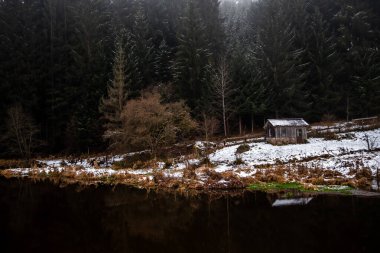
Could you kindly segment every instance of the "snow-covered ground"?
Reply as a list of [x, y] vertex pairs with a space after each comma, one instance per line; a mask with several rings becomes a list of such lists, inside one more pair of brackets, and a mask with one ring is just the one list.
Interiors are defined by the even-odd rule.
[[310, 130], [311, 133], [320, 133], [333, 132], [337, 133], [355, 131], [359, 131], [365, 129], [372, 129], [374, 125], [374, 123], [369, 123], [369, 122], [361, 124], [356, 123], [352, 122], [336, 122], [332, 123], [323, 125], [319, 124], [310, 126], [309, 130]]
[[[72, 177], [85, 175], [95, 180], [102, 178], [120, 177], [126, 180], [132, 179], [136, 181], [151, 182], [159, 180], [177, 180], [183, 182], [194, 181], [198, 184], [207, 184], [212, 177], [222, 185], [227, 185], [229, 181], [234, 179], [245, 180], [254, 179], [270, 170], [281, 166], [290, 170], [282, 175], [286, 178], [293, 178], [289, 175], [296, 171], [295, 167], [301, 165], [305, 168], [334, 171], [338, 172], [342, 177], [351, 178], [355, 176], [352, 169], [368, 168], [374, 176], [380, 167], [380, 151], [369, 152], [367, 147], [366, 136], [375, 143], [373, 149], [380, 148], [380, 129], [368, 131], [338, 134], [339, 140], [326, 140], [319, 138], [310, 138], [307, 144], [276, 146], [255, 140], [248, 140], [250, 150], [238, 155], [236, 151], [240, 144], [228, 143], [223, 149], [214, 144], [215, 150], [208, 157], [211, 162], [211, 167], [200, 165], [200, 161], [205, 158], [181, 157], [174, 160], [171, 166], [167, 166], [161, 161], [149, 163], [148, 167], [136, 170], [132, 169], [115, 169], [111, 163], [125, 159], [134, 154], [121, 155], [110, 157], [95, 157], [87, 159], [69, 160], [65, 159], [43, 160], [38, 161], [43, 165], [36, 168], [19, 168], [6, 170], [7, 175], [24, 176], [29, 176], [43, 173], [47, 175], [60, 174], [68, 174]], [[196, 142], [195, 146], [200, 150], [205, 147], [204, 143]], [[239, 165], [235, 163], [237, 158], [241, 159]], [[189, 174], [189, 167], [195, 171]]]
[[294, 168], [302, 166], [305, 168], [339, 172], [341, 176], [351, 180], [357, 175], [351, 171], [364, 168], [371, 171], [372, 175], [376, 175], [378, 168], [380, 171], [380, 151], [369, 152], [366, 140], [366, 136], [375, 142], [374, 149], [380, 148], [380, 129], [370, 131], [346, 133], [337, 135], [341, 140], [326, 140], [319, 138], [311, 138], [307, 144], [300, 144], [280, 146], [275, 146], [265, 143], [259, 143], [249, 144], [250, 150], [239, 156], [245, 164], [237, 166], [233, 164], [237, 157], [236, 152], [237, 146], [232, 146], [218, 150], [209, 156], [211, 161], [216, 164], [215, 170], [219, 172], [233, 172], [240, 177], [245, 178], [254, 177], [258, 171], [266, 171], [280, 167], [290, 168]]
[[[339, 140], [326, 140], [319, 138], [311, 138], [307, 144], [299, 144], [280, 146], [276, 146], [266, 143], [259, 143], [249, 144], [250, 150], [242, 154], [241, 158], [247, 166], [254, 167], [258, 165], [282, 163], [305, 160], [312, 157], [317, 157], [327, 155], [331, 156], [339, 160], [340, 156], [351, 152], [365, 150], [367, 149], [367, 144], [365, 139], [365, 135], [368, 135], [370, 139], [376, 139], [378, 140], [374, 148], [380, 148], [380, 129], [376, 129], [376, 130], [346, 134], [338, 134], [343, 139]], [[236, 159], [236, 150], [238, 146], [232, 146], [218, 150], [212, 154], [210, 156], [211, 161], [220, 167], [226, 168], [233, 167], [233, 163]], [[347, 138], [344, 136], [350, 136]]]

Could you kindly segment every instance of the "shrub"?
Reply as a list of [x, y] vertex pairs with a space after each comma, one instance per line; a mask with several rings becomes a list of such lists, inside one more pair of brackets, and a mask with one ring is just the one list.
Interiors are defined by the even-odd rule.
[[245, 164], [244, 160], [240, 157], [238, 155], [233, 163], [233, 165], [241, 165]]
[[365, 167], [361, 169], [359, 169], [356, 173], [355, 178], [358, 179], [367, 178], [365, 179], [371, 180], [372, 178], [372, 173], [370, 169]]
[[60, 163], [61, 164], [59, 165], [63, 167], [68, 166], [67, 162], [64, 160], [63, 159]]
[[224, 178], [223, 177], [220, 173], [219, 173], [212, 170], [207, 170], [205, 173], [209, 178], [215, 181], [219, 181]]
[[344, 134], [344, 139], [351, 139], [349, 140], [355, 139], [355, 135], [351, 133], [348, 133]]
[[309, 169], [305, 166], [301, 166], [303, 165], [297, 167], [297, 171], [298, 175], [300, 175], [302, 177], [307, 176], [309, 173]]
[[152, 153], [156, 155], [160, 148], [174, 143], [184, 138], [196, 128], [196, 124], [190, 116], [190, 110], [183, 101], [175, 103], [162, 104], [160, 95], [156, 92], [143, 94], [145, 95], [138, 99], [130, 100], [124, 108], [122, 112], [121, 121], [122, 119], [121, 141], [122, 145], [130, 147], [150, 149]]
[[164, 163], [164, 167], [162, 168], [166, 169], [170, 169], [172, 167], [173, 163], [169, 161], [165, 161]]
[[365, 177], [363, 177], [358, 180], [357, 181], [357, 186], [359, 189], [363, 189], [367, 190], [370, 189], [371, 185], [369, 180]]
[[134, 163], [132, 167], [132, 169], [136, 170], [144, 168], [145, 163], [141, 161], [138, 161]]
[[184, 178], [190, 179], [194, 179], [196, 178], [196, 174], [195, 171], [196, 167], [193, 165], [189, 164], [184, 170], [183, 175]]
[[247, 144], [243, 144], [239, 146], [236, 151], [237, 154], [241, 154], [250, 150], [250, 146]]
[[377, 145], [377, 138], [375, 137], [370, 136], [366, 134], [364, 137], [364, 139], [367, 145], [368, 151], [371, 151], [375, 149]]
[[336, 133], [332, 132], [328, 132], [324, 134], [323, 135], [324, 139], [327, 140], [340, 140], [340, 138]]
[[314, 185], [324, 185], [325, 183], [325, 181], [323, 177], [321, 176], [319, 177], [314, 177], [307, 180], [309, 184], [310, 183]]
[[143, 153], [138, 153], [130, 156], [126, 156], [123, 160], [114, 162], [112, 165], [113, 169], [120, 169], [136, 167], [135, 166], [136, 163], [140, 164], [144, 162], [149, 161], [152, 157], [150, 153], [146, 152], [141, 152]]
[[269, 182], [284, 183], [286, 181], [284, 177], [283, 176], [272, 173], [268, 173], [264, 175], [263, 174], [260, 178], [259, 177], [260, 181], [265, 182]]
[[210, 160], [208, 156], [205, 157], [200, 161], [199, 166], [204, 165], [208, 166], [209, 167], [213, 167], [213, 164]]
[[34, 162], [33, 161], [29, 162], [24, 160], [0, 160], [0, 169], [20, 168], [28, 168], [32, 166]]

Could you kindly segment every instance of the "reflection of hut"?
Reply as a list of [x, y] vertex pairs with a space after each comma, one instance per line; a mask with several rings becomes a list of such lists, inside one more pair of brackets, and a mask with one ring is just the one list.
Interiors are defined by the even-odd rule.
[[309, 202], [314, 198], [310, 197], [307, 197], [309, 198], [302, 198], [284, 199], [277, 199], [272, 203], [272, 207], [290, 206], [297, 205], [305, 205], [309, 204]]
[[305, 143], [307, 139], [307, 130], [308, 124], [305, 120], [301, 119], [268, 119], [264, 127], [266, 131], [266, 138], [267, 142], [276, 145], [286, 144]]

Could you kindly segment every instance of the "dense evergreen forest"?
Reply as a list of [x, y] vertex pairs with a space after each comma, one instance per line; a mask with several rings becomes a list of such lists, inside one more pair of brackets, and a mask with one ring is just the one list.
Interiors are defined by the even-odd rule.
[[[152, 123], [142, 120], [130, 120], [134, 116], [148, 117], [135, 108], [155, 108], [158, 122], [167, 122], [176, 115], [173, 123], [176, 127], [165, 129], [164, 138], [172, 140], [186, 137], [173, 132], [176, 128], [190, 135], [226, 135], [250, 132], [254, 126], [260, 127], [267, 117], [303, 117], [311, 122], [330, 119], [349, 119], [380, 114], [380, 0], [281, 0], [237, 1], [201, 0], [0, 0], [0, 119], [0, 152], [4, 155], [20, 155], [28, 157], [33, 153], [42, 154], [65, 152], [74, 153], [102, 151], [116, 142], [118, 129], [126, 124], [136, 127], [127, 130], [137, 136], [153, 130], [149, 128], [139, 129], [138, 124], [147, 126]], [[150, 143], [152, 149], [158, 144]]]

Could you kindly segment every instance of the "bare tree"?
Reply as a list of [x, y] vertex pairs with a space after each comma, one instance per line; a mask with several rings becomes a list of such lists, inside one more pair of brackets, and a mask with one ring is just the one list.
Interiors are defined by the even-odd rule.
[[17, 105], [13, 106], [8, 110], [8, 117], [6, 121], [7, 129], [4, 138], [8, 143], [11, 150], [20, 154], [23, 158], [27, 159], [31, 159], [32, 150], [37, 144], [35, 137], [35, 135], [39, 132], [31, 116], [24, 111], [21, 105]]
[[364, 137], [365, 143], [366, 141], [368, 151], [370, 151], [374, 150], [377, 146], [377, 139], [376, 137], [372, 137], [367, 134], [365, 134]]
[[379, 190], [380, 188], [380, 159], [373, 158], [375, 159], [373, 160], [377, 163], [376, 170], [376, 174], [377, 190]]
[[213, 78], [211, 86], [212, 93], [215, 100], [214, 105], [215, 103], [216, 110], [220, 112], [222, 118], [224, 133], [225, 136], [227, 136], [227, 121], [231, 112], [231, 107], [230, 98], [233, 93], [233, 89], [232, 84], [230, 77], [229, 68], [227, 63], [225, 57], [222, 57], [219, 61], [218, 65], [213, 69]]
[[219, 120], [205, 112], [202, 112], [202, 119], [201, 130], [204, 132], [205, 136], [205, 140], [208, 141], [210, 136], [214, 135], [215, 133], [218, 129], [220, 125], [218, 124], [220, 124]]

